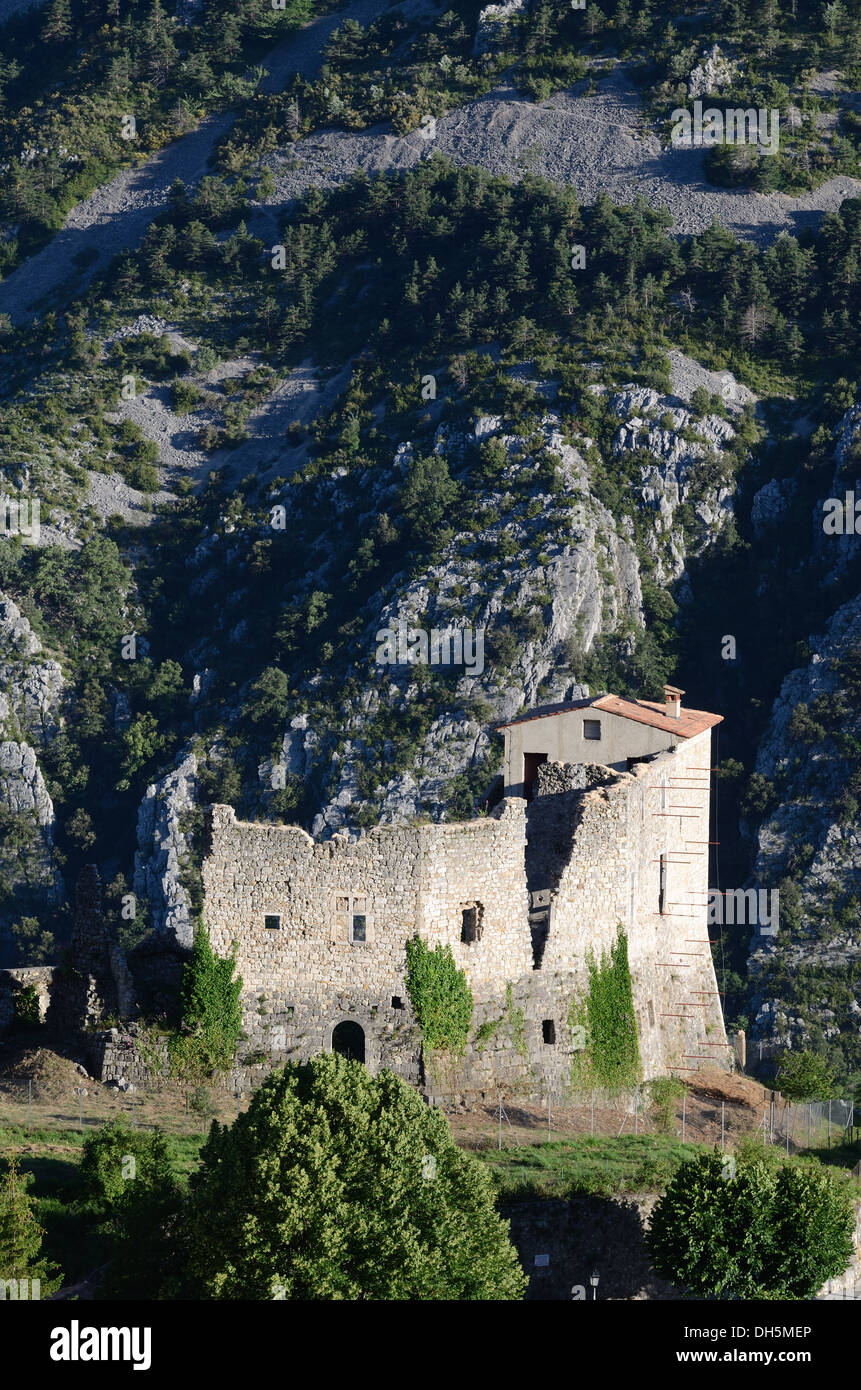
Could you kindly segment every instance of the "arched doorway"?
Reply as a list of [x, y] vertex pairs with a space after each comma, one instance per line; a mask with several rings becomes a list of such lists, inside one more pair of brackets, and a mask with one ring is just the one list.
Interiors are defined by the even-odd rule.
[[332, 1034], [332, 1050], [350, 1059], [365, 1063], [365, 1035], [361, 1026], [353, 1020], [345, 1020], [335, 1027]]

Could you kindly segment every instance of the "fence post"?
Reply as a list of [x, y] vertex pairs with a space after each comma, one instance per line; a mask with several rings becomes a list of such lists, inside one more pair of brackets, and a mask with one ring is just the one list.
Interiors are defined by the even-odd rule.
[[639, 1085], [635, 1088], [634, 1103], [634, 1135], [638, 1135], [638, 1118], [639, 1096]]
[[591, 1111], [590, 1134], [594, 1138], [594, 1115], [595, 1093], [593, 1088], [591, 1092]]
[[787, 1103], [785, 1112], [786, 1128], [786, 1155], [789, 1156], [790, 1140], [791, 1112], [791, 1106]]
[[831, 1146], [831, 1109], [832, 1103], [829, 1098], [828, 1105], [827, 1137], [827, 1144], [829, 1151]]
[[27, 1126], [29, 1134], [31, 1127], [31, 1111], [32, 1089], [32, 1080], [28, 1080], [28, 1122]]
[[686, 1133], [686, 1090], [683, 1095], [682, 1120], [682, 1142], [685, 1143]]

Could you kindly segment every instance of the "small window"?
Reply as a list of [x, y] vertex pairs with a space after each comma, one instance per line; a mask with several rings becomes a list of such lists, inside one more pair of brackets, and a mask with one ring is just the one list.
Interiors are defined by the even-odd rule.
[[659, 881], [659, 913], [664, 914], [666, 905], [667, 879], [667, 864], [665, 854], [660, 854]]
[[391, 1007], [394, 1009], [403, 1009], [404, 1005], [401, 997], [397, 996], [393, 996], [391, 999]]
[[600, 740], [601, 736], [601, 722], [598, 720], [593, 720], [585, 719], [583, 723], [583, 735], [586, 740]]
[[280, 929], [281, 923], [280, 915], [272, 914], [266, 914], [264, 920], [266, 930], [276, 930]]
[[650, 1027], [655, 1027], [655, 1018], [654, 1013], [653, 1002], [650, 998], [647, 1003], [649, 1023]]
[[351, 920], [351, 934], [350, 939], [354, 942], [366, 942], [366, 915], [353, 913]]
[[461, 906], [461, 942], [468, 944], [475, 943], [481, 939], [483, 910], [481, 904], [473, 903]]
[[295, 1006], [291, 1005], [286, 1005], [284, 1011], [286, 1018], [291, 1019], [293, 1018], [295, 1011]]
[[542, 1020], [542, 1032], [544, 1045], [554, 1045], [556, 1041], [555, 1026], [554, 1020], [548, 1019]]

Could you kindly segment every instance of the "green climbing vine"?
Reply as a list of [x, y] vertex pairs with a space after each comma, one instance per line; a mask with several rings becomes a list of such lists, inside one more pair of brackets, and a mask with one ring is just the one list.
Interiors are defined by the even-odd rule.
[[169, 1040], [169, 1051], [172, 1074], [185, 1078], [199, 1077], [230, 1068], [242, 1033], [242, 1012], [240, 1002], [242, 979], [237, 976], [234, 980], [235, 954], [225, 959], [213, 952], [206, 926], [201, 921], [196, 929], [191, 957], [184, 968], [180, 996], [182, 1024], [180, 1033]]
[[513, 999], [513, 988], [510, 982], [506, 985], [506, 1007], [508, 1014], [513, 1045], [520, 1056], [526, 1058], [528, 1054], [525, 1036], [524, 1019], [523, 1009], [514, 1006]]
[[500, 1026], [505, 1022], [507, 1016], [510, 1035], [513, 1046], [520, 1056], [526, 1058], [528, 1054], [525, 1032], [525, 1023], [523, 1010], [513, 1004], [513, 985], [509, 982], [506, 986], [506, 1001], [505, 1010], [497, 1018], [489, 1019], [480, 1025], [474, 1036], [474, 1044], [481, 1051], [495, 1035]]
[[407, 942], [407, 989], [427, 1048], [432, 1051], [445, 1051], [462, 1058], [466, 1046], [474, 1003], [464, 972], [458, 969], [449, 945], [438, 945], [431, 951], [418, 936]]
[[628, 960], [627, 937], [620, 925], [616, 941], [608, 955], [603, 951], [599, 965], [591, 951], [587, 953], [589, 988], [585, 998], [572, 1000], [567, 1019], [573, 1036], [582, 1040], [584, 1045], [575, 1050], [571, 1070], [571, 1086], [579, 1090], [591, 1086], [614, 1091], [636, 1084], [640, 1077], [641, 1069], [631, 981]]

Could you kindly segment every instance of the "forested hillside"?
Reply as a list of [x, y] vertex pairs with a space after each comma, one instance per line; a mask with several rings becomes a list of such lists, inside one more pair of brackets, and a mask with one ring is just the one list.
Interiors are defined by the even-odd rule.
[[[861, 1061], [859, 892], [858, 561], [851, 539], [823, 533], [822, 502], [855, 487], [861, 446], [861, 196], [779, 206], [793, 231], [763, 222], [749, 238], [714, 221], [691, 233], [659, 198], [581, 197], [574, 177], [538, 177], [528, 147], [501, 173], [436, 148], [433, 123], [462, 108], [460, 136], [485, 99], [553, 113], [560, 92], [588, 124], [602, 77], [618, 70], [638, 89], [638, 142], [667, 147], [670, 111], [691, 96], [780, 110], [788, 134], [778, 157], [667, 166], [683, 197], [805, 195], [839, 176], [856, 189], [859, 13], [854, 5], [714, 3], [692, 16], [682, 5], [618, 1], [580, 12], [522, 5], [501, 25], [474, 4], [363, 6], [364, 21], [298, 0], [277, 11], [249, 2], [167, 10], [156, 0], [58, 0], [9, 21], [2, 32], [0, 170], [0, 448], [4, 492], [41, 501], [41, 543], [0, 536], [0, 915], [6, 959], [52, 961], [70, 928], [70, 901], [81, 866], [98, 861], [113, 905], [133, 889], [138, 915], [121, 926], [125, 946], [190, 919], [198, 904], [204, 804], [217, 798], [245, 816], [297, 821], [322, 836], [410, 816], [471, 818], [500, 768], [494, 722], [586, 686], [654, 698], [665, 679], [678, 681], [690, 706], [721, 712], [720, 883], [781, 888], [781, 934], [748, 962], [749, 929], [725, 928], [718, 969], [729, 1019], [764, 1037], [813, 1040], [848, 1078]], [[198, 177], [169, 182], [128, 240], [111, 245], [91, 191], [180, 138], [217, 111]], [[484, 669], [379, 667], [376, 633], [401, 621], [485, 631]], [[374, 139], [375, 162], [315, 163], [315, 138]], [[315, 14], [327, 25], [318, 62], [291, 60], [290, 34]], [[37, 262], [50, 294], [33, 306], [20, 288]]]

